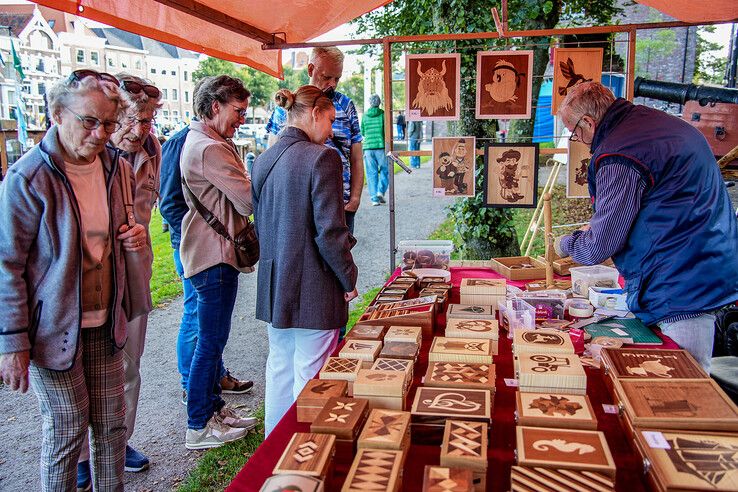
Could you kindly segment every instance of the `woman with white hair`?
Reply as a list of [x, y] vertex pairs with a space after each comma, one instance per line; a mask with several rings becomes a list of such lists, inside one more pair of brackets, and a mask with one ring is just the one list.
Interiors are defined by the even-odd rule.
[[136, 252], [145, 247], [145, 229], [139, 224], [128, 227], [122, 197], [119, 152], [104, 146], [118, 128], [122, 104], [115, 76], [90, 70], [77, 70], [47, 93], [53, 124], [42, 140], [11, 168], [0, 190], [0, 302], [4, 322], [0, 326], [0, 374], [7, 387], [25, 392], [30, 384], [38, 398], [42, 417], [41, 491], [67, 491], [75, 489], [76, 465], [88, 426], [91, 430], [92, 464], [95, 490], [123, 490], [125, 439], [122, 351], [126, 338], [125, 314], [122, 305], [125, 281], [124, 251]]

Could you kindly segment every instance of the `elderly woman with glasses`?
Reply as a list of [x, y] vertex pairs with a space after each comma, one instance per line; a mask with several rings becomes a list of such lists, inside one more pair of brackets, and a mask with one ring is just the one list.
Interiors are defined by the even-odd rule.
[[3, 318], [0, 328], [0, 374], [8, 387], [25, 392], [30, 384], [38, 398], [42, 418], [41, 491], [67, 491], [75, 489], [76, 466], [85, 435], [90, 428], [95, 490], [122, 490], [126, 431], [124, 417], [122, 348], [126, 339], [125, 315], [122, 305], [125, 282], [124, 251], [137, 252], [146, 246], [145, 229], [139, 224], [128, 227], [122, 197], [120, 166], [126, 165], [117, 151], [104, 147], [113, 133], [120, 128], [119, 118], [122, 107], [117, 78], [87, 70], [79, 71], [54, 86], [48, 93], [49, 109], [54, 122], [39, 145], [35, 146], [12, 167], [0, 190], [0, 302]]

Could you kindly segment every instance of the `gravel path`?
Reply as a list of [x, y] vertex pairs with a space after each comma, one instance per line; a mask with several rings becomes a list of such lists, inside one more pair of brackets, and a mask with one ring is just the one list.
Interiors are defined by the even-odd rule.
[[[181, 402], [175, 350], [177, 332], [181, 315], [181, 299], [176, 299], [171, 304], [151, 312], [145, 353], [142, 362], [142, 385], [137, 425], [131, 444], [148, 455], [152, 463], [149, 471], [137, 474], [126, 473], [126, 490], [145, 491], [162, 491], [174, 489], [196, 462], [201, 452], [185, 450], [183, 441], [186, 427], [186, 411]], [[0, 491], [39, 491], [40, 418], [36, 399], [32, 392], [21, 396], [0, 386]], [[223, 356], [227, 365], [237, 377], [255, 380], [254, 391], [249, 395], [225, 395], [228, 401], [251, 408], [257, 408], [264, 396], [264, 370], [267, 353], [267, 341], [263, 323], [254, 319], [256, 274], [242, 275], [230, 339]], [[397, 240], [426, 238], [446, 216], [444, 208], [451, 200], [431, 198], [431, 172], [427, 164], [410, 176], [404, 173], [396, 175], [397, 203]], [[362, 205], [356, 218], [356, 235], [359, 241], [353, 252], [359, 268], [359, 294], [381, 284], [389, 272], [389, 219], [387, 206], [372, 207], [365, 189]]]

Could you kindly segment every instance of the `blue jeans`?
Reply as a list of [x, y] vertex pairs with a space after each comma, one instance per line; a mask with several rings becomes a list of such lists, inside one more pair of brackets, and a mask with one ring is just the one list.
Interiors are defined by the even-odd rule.
[[221, 397], [220, 376], [220, 366], [223, 352], [229, 336], [232, 316], [238, 288], [238, 279], [239, 271], [229, 265], [218, 264], [190, 277], [190, 281], [196, 292], [197, 298], [198, 337], [190, 369], [188, 389], [188, 428], [202, 430], [214, 413], [219, 411], [225, 404]]
[[383, 194], [387, 191], [388, 183], [388, 171], [387, 160], [383, 149], [366, 149], [364, 152], [364, 163], [367, 180], [368, 191], [372, 202], [378, 202], [377, 194]]
[[[412, 138], [409, 141], [409, 151], [416, 151], [420, 150], [420, 140]], [[410, 156], [410, 163], [411, 167], [416, 169], [420, 167], [420, 156]]]
[[[183, 312], [177, 340], [177, 354], [178, 370], [181, 376], [181, 385], [183, 390], [187, 390], [191, 363], [197, 340], [198, 331], [197, 308], [197, 295], [189, 279], [184, 278], [184, 273], [183, 266], [180, 259], [179, 248], [173, 250], [173, 254], [175, 269], [183, 284]], [[226, 370], [221, 358], [220, 367], [221, 378], [226, 375]]]

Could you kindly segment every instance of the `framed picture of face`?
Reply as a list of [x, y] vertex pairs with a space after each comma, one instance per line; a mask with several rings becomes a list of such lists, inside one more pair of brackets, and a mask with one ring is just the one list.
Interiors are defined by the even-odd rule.
[[434, 137], [432, 141], [433, 183], [433, 197], [445, 197], [449, 196], [458, 197], [464, 196], [472, 198], [475, 194], [475, 160], [476, 155], [475, 148], [476, 141], [475, 137]]
[[514, 144], [500, 143], [492, 143], [485, 146], [484, 161], [485, 169], [484, 178], [485, 187], [484, 192], [485, 206], [500, 208], [535, 208], [537, 201], [538, 162], [539, 146], [535, 143], [518, 143]]
[[406, 55], [406, 119], [410, 121], [415, 120], [437, 120], [441, 121], [458, 120], [460, 115], [460, 54], [426, 54]]
[[527, 119], [531, 117], [532, 74], [533, 68], [533, 51], [483, 51], [477, 53], [477, 70], [476, 119]]
[[557, 114], [559, 106], [566, 96], [569, 90], [580, 83], [590, 81], [601, 81], [603, 57], [603, 48], [555, 48], [554, 53], [554, 73], [552, 97], [552, 114]]
[[589, 198], [588, 180], [588, 174], [587, 172], [591, 155], [589, 146], [581, 142], [570, 141], [569, 146], [567, 170], [567, 198]]

